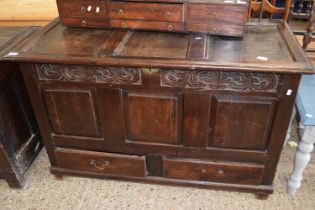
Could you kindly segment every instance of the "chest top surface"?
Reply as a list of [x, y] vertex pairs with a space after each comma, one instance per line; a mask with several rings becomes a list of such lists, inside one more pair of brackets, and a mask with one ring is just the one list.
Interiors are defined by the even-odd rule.
[[39, 27], [0, 27], [0, 55], [4, 55], [9, 49], [13, 47], [28, 36], [29, 35], [35, 31]]
[[11, 60], [31, 62], [46, 62], [76, 64], [91, 64], [100, 65], [148, 67], [167, 68], [190, 69], [205, 69], [250, 71], [280, 72], [287, 73], [313, 73], [313, 68], [286, 23], [262, 25], [250, 24], [246, 26], [246, 33], [244, 38], [223, 37], [200, 34], [157, 32], [124, 30], [112, 29], [89, 29], [71, 28], [65, 27], [60, 24], [58, 18], [33, 36], [32, 39], [23, 42], [14, 49], [18, 54], [7, 54], [6, 58]]

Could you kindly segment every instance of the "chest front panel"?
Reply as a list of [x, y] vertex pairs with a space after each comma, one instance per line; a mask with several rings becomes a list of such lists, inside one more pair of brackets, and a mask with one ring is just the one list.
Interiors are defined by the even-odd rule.
[[[50, 123], [53, 140], [57, 146], [100, 151], [119, 152], [129, 154], [135, 154], [144, 153], [149, 154], [156, 153], [173, 157], [184, 156], [192, 156], [199, 158], [211, 159], [216, 158], [209, 151], [221, 150], [233, 155], [225, 155], [226, 160], [234, 159], [234, 155], [241, 154], [238, 158], [243, 161], [256, 162], [263, 162], [272, 132], [272, 123], [278, 108], [278, 103], [283, 77], [276, 74], [268, 74], [210, 71], [190, 71], [167, 69], [122, 68], [116, 67], [59, 65], [47, 64], [35, 64], [34, 68]], [[244, 157], [248, 152], [252, 155]]]

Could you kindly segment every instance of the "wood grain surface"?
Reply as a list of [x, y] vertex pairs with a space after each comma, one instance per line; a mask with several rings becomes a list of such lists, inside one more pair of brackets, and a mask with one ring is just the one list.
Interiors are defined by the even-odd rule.
[[0, 25], [44, 25], [53, 19], [58, 16], [58, 12], [55, 0], [0, 0]]

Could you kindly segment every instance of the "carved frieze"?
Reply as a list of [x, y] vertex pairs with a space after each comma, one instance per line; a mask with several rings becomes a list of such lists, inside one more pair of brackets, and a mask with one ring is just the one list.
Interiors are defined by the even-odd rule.
[[162, 70], [161, 73], [161, 86], [170, 87], [175, 87], [190, 88], [210, 90], [225, 90], [246, 91], [269, 92], [276, 92], [279, 81], [279, 76], [275, 74], [248, 73], [234, 72], [208, 71], [195, 71], [173, 70]]
[[89, 65], [73, 65], [51, 64], [36, 64], [35, 66], [36, 72], [37, 70], [39, 80], [56, 80], [63, 81], [86, 82], [108, 83], [113, 84], [123, 84], [140, 85], [142, 84], [141, 77], [141, 69], [139, 68], [114, 67], [110, 67]]

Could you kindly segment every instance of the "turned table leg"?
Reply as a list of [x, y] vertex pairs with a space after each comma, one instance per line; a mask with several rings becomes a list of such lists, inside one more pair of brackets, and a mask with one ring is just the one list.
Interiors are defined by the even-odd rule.
[[287, 184], [288, 184], [287, 192], [292, 195], [295, 194], [296, 190], [300, 188], [301, 186], [301, 182], [303, 178], [302, 176], [303, 172], [311, 158], [311, 154], [309, 154], [313, 151], [315, 140], [315, 126], [305, 126], [302, 132], [301, 133], [301, 141], [299, 142], [297, 150], [295, 155], [293, 172], [292, 172], [290, 176]]

